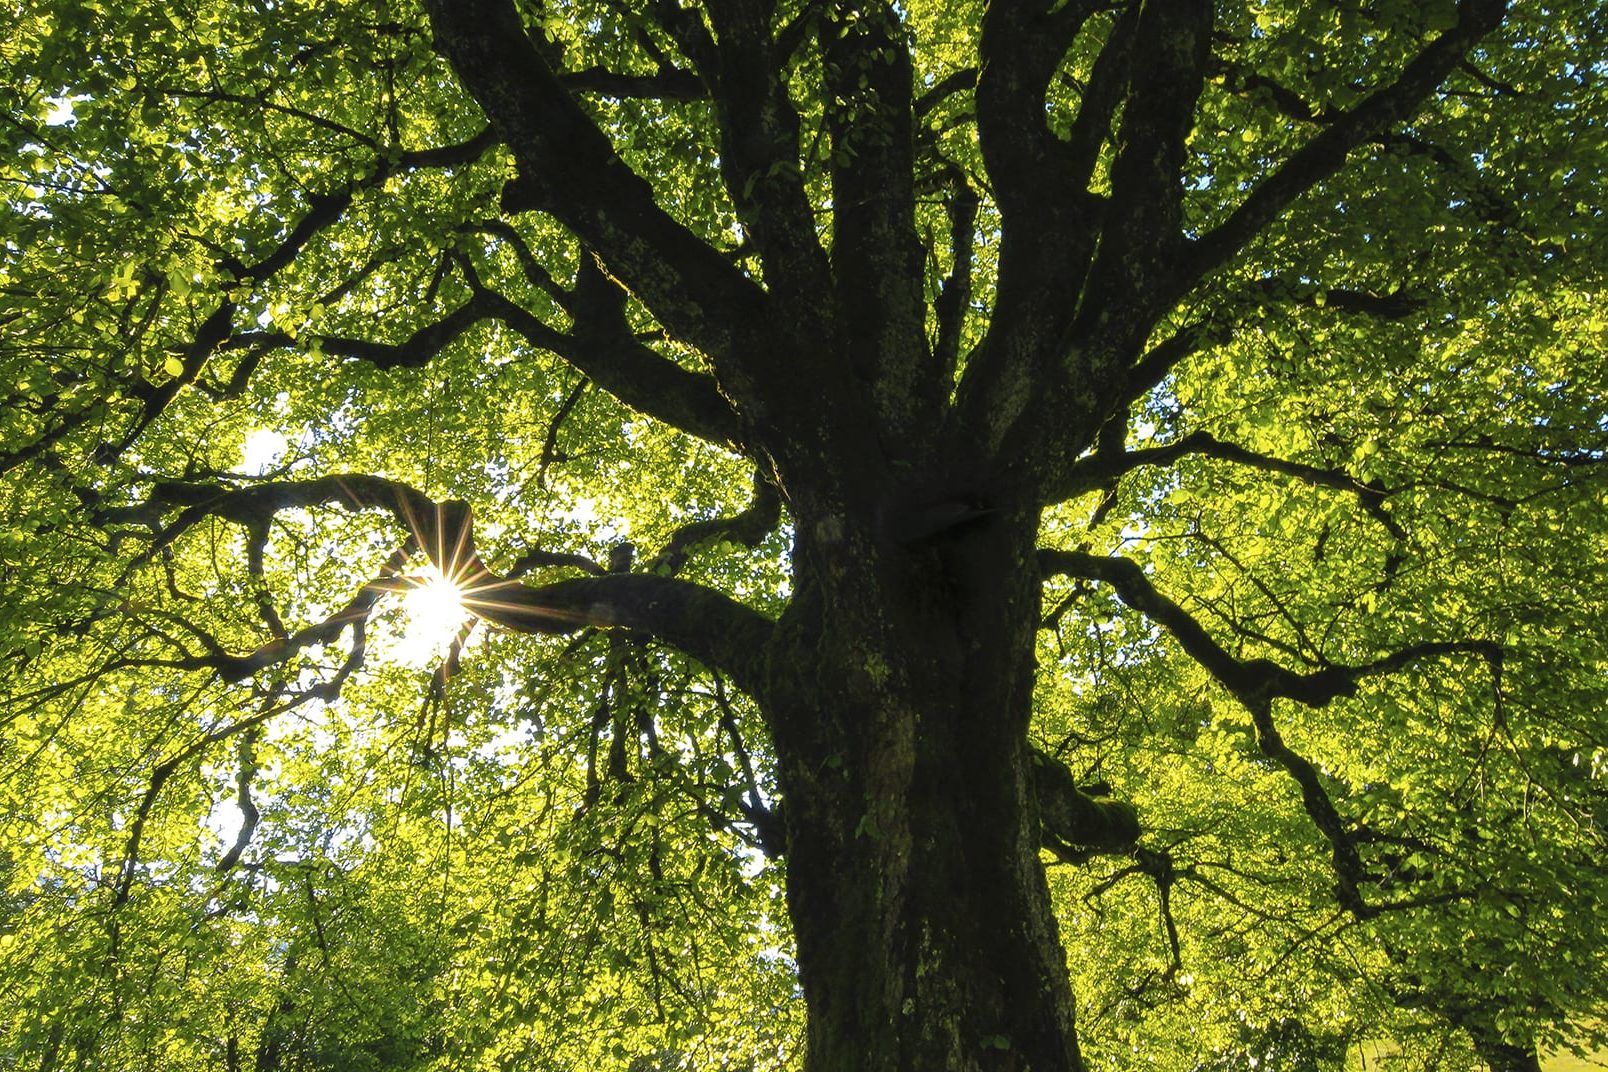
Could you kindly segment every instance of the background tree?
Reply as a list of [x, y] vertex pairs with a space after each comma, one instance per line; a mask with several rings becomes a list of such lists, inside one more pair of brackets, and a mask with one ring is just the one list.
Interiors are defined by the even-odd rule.
[[[32, 3], [14, 8], [6, 64], [3, 561], [5, 1062], [30, 1067], [542, 1067], [1073, 1068], [1147, 1060], [1193, 1067], [1334, 1063], [1361, 1038], [1391, 1033], [1414, 1062], [1534, 1067], [1542, 1047], [1590, 1044], [1604, 1013], [1603, 484], [1603, 15], [1595, 4], [1203, 2], [916, 4], [755, 2], [189, 4]], [[427, 602], [426, 563], [451, 580], [470, 616]]]

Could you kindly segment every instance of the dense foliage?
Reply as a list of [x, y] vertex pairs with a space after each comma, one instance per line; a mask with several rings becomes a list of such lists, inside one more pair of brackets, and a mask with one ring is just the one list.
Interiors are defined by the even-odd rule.
[[[1608, 13], [1588, 0], [801, 2], [797, 0], [183, 0], [37, 0], [6, 6], [0, 180], [0, 1069], [244, 1069], [1335, 1068], [1365, 1052], [1408, 1068], [1535, 1068], [1538, 1054], [1608, 1043], [1608, 314], [1605, 310]], [[468, 588], [466, 613], [426, 581], [431, 568]]]

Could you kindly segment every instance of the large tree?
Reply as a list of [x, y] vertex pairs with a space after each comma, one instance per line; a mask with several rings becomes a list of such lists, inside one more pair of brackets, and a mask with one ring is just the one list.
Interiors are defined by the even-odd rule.
[[[1608, 409], [1601, 302], [1608, 21], [1595, 3], [994, 0], [953, 4], [760, 0], [60, 3], [14, 5], [6, 44], [3, 494], [4, 813], [5, 1062], [219, 1067], [687, 1066], [723, 1059], [824, 1069], [1072, 1069], [1098, 1059], [1177, 1051], [1181, 1063], [1317, 1060], [1367, 1036], [1448, 1031], [1493, 1068], [1534, 1068], [1539, 1047], [1586, 1039], [1604, 1004], [1605, 641]], [[423, 669], [398, 617], [427, 561], [460, 590], [471, 618]]]

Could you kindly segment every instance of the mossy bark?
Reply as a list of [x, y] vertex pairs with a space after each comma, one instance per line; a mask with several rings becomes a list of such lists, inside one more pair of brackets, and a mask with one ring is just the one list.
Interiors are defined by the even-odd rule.
[[809, 1024], [807, 1070], [1080, 1069], [1073, 1024], [1071, 992], [1038, 852], [1040, 839], [1028, 738], [1038, 591], [1032, 544], [1037, 518], [1026, 514], [976, 517], [908, 544], [889, 537], [885, 522], [832, 515], [800, 520], [796, 552], [798, 595], [778, 631], [767, 702], [778, 750], [786, 805], [788, 890]]

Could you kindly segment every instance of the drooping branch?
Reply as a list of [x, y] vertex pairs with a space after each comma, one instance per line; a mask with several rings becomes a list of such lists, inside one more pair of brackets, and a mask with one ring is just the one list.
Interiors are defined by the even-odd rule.
[[1127, 473], [1144, 466], [1167, 466], [1186, 454], [1208, 457], [1295, 478], [1309, 484], [1356, 494], [1365, 511], [1399, 541], [1407, 537], [1400, 524], [1383, 506], [1389, 492], [1377, 481], [1364, 482], [1345, 471], [1289, 461], [1266, 455], [1218, 439], [1207, 431], [1196, 431], [1172, 443], [1161, 446], [1117, 453], [1099, 451], [1076, 462], [1068, 474], [1067, 497], [1098, 488]]
[[1492, 641], [1474, 640], [1423, 642], [1368, 662], [1354, 665], [1329, 664], [1301, 674], [1264, 659], [1240, 660], [1218, 643], [1202, 625], [1181, 606], [1156, 589], [1141, 567], [1132, 560], [1073, 551], [1041, 549], [1039, 555], [1040, 570], [1045, 576], [1058, 574], [1110, 583], [1124, 603], [1162, 626], [1178, 641], [1181, 647], [1248, 708], [1264, 701], [1285, 698], [1318, 708], [1341, 696], [1353, 696], [1363, 679], [1394, 672], [1423, 660], [1456, 654], [1473, 654], [1489, 660], [1500, 660], [1501, 647]]
[[1350, 830], [1331, 799], [1318, 769], [1285, 742], [1273, 719], [1273, 700], [1287, 697], [1312, 707], [1323, 706], [1337, 697], [1353, 695], [1363, 678], [1395, 672], [1427, 659], [1456, 654], [1477, 655], [1499, 673], [1503, 650], [1494, 642], [1477, 640], [1428, 642], [1412, 645], [1367, 663], [1348, 666], [1330, 665], [1302, 675], [1264, 659], [1242, 660], [1229, 653], [1182, 607], [1158, 591], [1135, 561], [1070, 551], [1040, 550], [1041, 572], [1102, 581], [1114, 587], [1122, 601], [1166, 629], [1188, 653], [1237, 699], [1250, 714], [1259, 749], [1285, 771], [1299, 787], [1306, 812], [1330, 845], [1337, 897], [1344, 908], [1361, 918], [1376, 913], [1380, 906], [1368, 905], [1361, 893], [1364, 871], [1355, 833]]
[[779, 858], [785, 850], [786, 832], [778, 809], [766, 800], [760, 787], [753, 760], [740, 732], [736, 712], [721, 677], [714, 675], [713, 698], [720, 713], [719, 724], [728, 737], [744, 778], [744, 793], [734, 801], [746, 821], [754, 827], [759, 846], [770, 859]]
[[[186, 764], [216, 744], [243, 733], [254, 742], [258, 728], [273, 717], [297, 706], [308, 698], [306, 693], [281, 703], [279, 694], [272, 694], [250, 715], [212, 730], [187, 743], [154, 767], [145, 791], [128, 825], [128, 832], [113, 894], [113, 908], [120, 908], [128, 902], [139, 867], [144, 828], [166, 783]], [[243, 807], [243, 819], [254, 828], [257, 818], [255, 805], [250, 801], [246, 763], [254, 764], [250, 744], [242, 744], [238, 754], [242, 772], [237, 785]], [[246, 834], [236, 845], [243, 852]], [[228, 869], [220, 863], [219, 870]]]
[[258, 735], [257, 729], [253, 727], [240, 735], [237, 748], [236, 804], [241, 813], [241, 825], [234, 842], [214, 867], [219, 873], [231, 870], [239, 861], [254, 835], [262, 815], [252, 796], [251, 785], [259, 768], [255, 751]]
[[549, 422], [537, 463], [534, 481], [539, 489], [546, 489], [547, 474], [553, 465], [568, 456], [559, 448], [560, 433], [566, 420], [574, 410], [590, 383], [583, 375], [568, 391]]
[[1337, 899], [1344, 908], [1360, 917], [1372, 914], [1361, 894], [1360, 885], [1363, 879], [1363, 865], [1354, 834], [1348, 828], [1325, 788], [1320, 773], [1312, 763], [1287, 745], [1272, 718], [1272, 702], [1268, 696], [1257, 696], [1245, 703], [1251, 716], [1257, 744], [1261, 751], [1280, 766], [1299, 788], [1305, 811], [1331, 847], [1331, 864], [1335, 875]]

